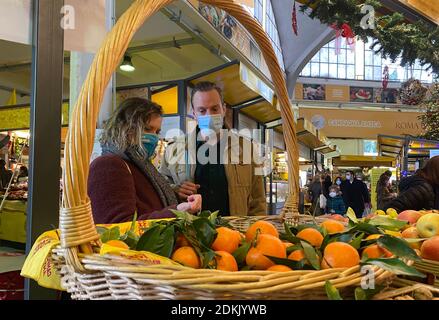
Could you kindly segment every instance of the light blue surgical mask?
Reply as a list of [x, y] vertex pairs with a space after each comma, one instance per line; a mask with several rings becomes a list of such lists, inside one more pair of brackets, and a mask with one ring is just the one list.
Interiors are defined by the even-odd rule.
[[222, 128], [223, 128], [224, 124], [224, 119], [223, 115], [219, 114], [214, 114], [216, 115], [212, 115], [198, 116], [198, 125], [200, 129], [202, 134], [207, 135], [212, 131], [215, 133], [219, 133]]
[[342, 181], [341, 183], [341, 180], [337, 180], [336, 183], [337, 185], [341, 185]]
[[148, 159], [152, 157], [153, 156], [158, 144], [159, 140], [159, 136], [156, 134], [148, 133], [146, 133], [142, 135], [142, 143], [143, 147], [147, 153], [147, 155]]

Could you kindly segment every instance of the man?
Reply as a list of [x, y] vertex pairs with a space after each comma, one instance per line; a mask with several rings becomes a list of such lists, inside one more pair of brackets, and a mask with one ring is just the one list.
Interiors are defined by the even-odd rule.
[[325, 174], [324, 175], [323, 186], [324, 188], [323, 193], [326, 198], [330, 197], [329, 196], [329, 189], [332, 185], [332, 183], [331, 174], [329, 170], [326, 170]]
[[361, 218], [366, 207], [366, 206], [370, 207], [370, 196], [366, 184], [360, 180], [356, 178], [353, 171], [348, 171], [346, 174], [346, 180], [342, 184], [342, 191], [343, 199], [347, 208], [352, 208], [358, 218]]
[[6, 162], [4, 159], [0, 159], [0, 188], [5, 189], [6, 189], [11, 179], [13, 173], [12, 172], [12, 171], [6, 168]]
[[[248, 140], [225, 128], [224, 121], [226, 110], [221, 89], [212, 82], [200, 82], [193, 89], [191, 97], [194, 118], [197, 122], [197, 128], [186, 137], [177, 138], [175, 142], [168, 145], [160, 170], [161, 173], [169, 178], [179, 198], [183, 201], [189, 196], [197, 193], [202, 195], [203, 203], [202, 209], [213, 211], [219, 210], [221, 215], [245, 216], [250, 215], [266, 215], [267, 211], [265, 192], [260, 161], [254, 155], [255, 145]], [[246, 148], [249, 144], [251, 148]]]

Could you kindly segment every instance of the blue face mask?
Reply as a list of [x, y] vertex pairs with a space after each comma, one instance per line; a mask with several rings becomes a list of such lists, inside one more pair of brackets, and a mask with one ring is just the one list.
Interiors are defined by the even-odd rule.
[[147, 157], [150, 158], [153, 156], [158, 144], [159, 138], [160, 137], [156, 134], [146, 133], [142, 135], [142, 144], [147, 153]]
[[202, 133], [203, 133], [207, 135], [209, 131], [210, 130], [216, 133], [219, 133], [221, 129], [222, 129], [224, 124], [224, 120], [223, 115], [219, 114], [214, 114], [216, 115], [212, 115], [198, 116], [198, 125]]

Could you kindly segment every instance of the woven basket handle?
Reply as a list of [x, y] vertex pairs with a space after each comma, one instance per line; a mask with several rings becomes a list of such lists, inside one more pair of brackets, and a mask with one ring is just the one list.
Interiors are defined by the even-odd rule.
[[[108, 35], [94, 59], [73, 111], [65, 145], [65, 170], [63, 174], [64, 189], [63, 194], [63, 204], [60, 214], [61, 246], [66, 249], [66, 263], [73, 266], [76, 270], [85, 271], [78, 260], [78, 252], [91, 253], [90, 242], [100, 240], [92, 216], [90, 201], [87, 194], [87, 182], [89, 171], [89, 163], [93, 147], [97, 120], [105, 89], [126, 51], [131, 40], [136, 32], [148, 18], [174, 0], [136, 0], [122, 16]], [[297, 213], [298, 181], [299, 176], [298, 149], [295, 129], [294, 118], [288, 95], [284, 76], [278, 62], [270, 41], [260, 24], [239, 5], [230, 0], [217, 1], [213, 0], [201, 0], [201, 2], [212, 5], [224, 10], [237, 19], [252, 35], [260, 47], [271, 74], [277, 96], [280, 103], [284, 134], [289, 160], [288, 164], [289, 172], [289, 189], [292, 207], [288, 215]]]

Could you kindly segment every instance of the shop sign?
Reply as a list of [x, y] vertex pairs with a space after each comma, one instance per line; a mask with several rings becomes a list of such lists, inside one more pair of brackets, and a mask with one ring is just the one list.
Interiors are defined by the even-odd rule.
[[326, 136], [333, 138], [349, 138], [376, 139], [378, 134], [393, 135], [398, 136], [407, 134], [417, 136], [422, 133], [422, 129], [420, 121], [417, 117], [422, 114], [417, 112], [379, 111], [372, 111], [320, 108], [305, 108], [301, 107], [299, 112], [301, 117], [310, 120], [317, 129], [322, 131]]
[[[106, 0], [65, 0], [65, 4], [61, 12], [60, 24], [64, 29], [64, 42], [65, 50], [69, 51], [90, 52], [97, 52], [101, 44], [107, 33], [106, 18]], [[32, 0], [2, 0], [0, 4], [0, 39], [30, 45], [32, 42]]]
[[340, 85], [322, 84], [307, 84], [297, 83], [295, 87], [295, 98], [299, 100], [323, 100], [333, 102], [354, 102], [375, 103], [400, 104], [401, 102], [399, 98], [399, 90], [395, 88], [387, 88], [389, 89], [366, 87], [353, 87]]

